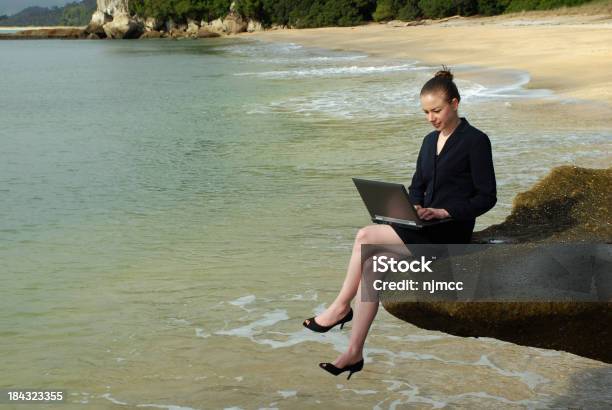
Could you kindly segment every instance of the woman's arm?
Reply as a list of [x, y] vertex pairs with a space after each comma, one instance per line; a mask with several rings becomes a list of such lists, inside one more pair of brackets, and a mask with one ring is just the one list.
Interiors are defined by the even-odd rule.
[[474, 139], [471, 145], [469, 154], [470, 168], [474, 190], [474, 195], [466, 201], [457, 202], [445, 207], [449, 214], [455, 219], [461, 220], [474, 219], [491, 209], [495, 204], [497, 200], [496, 195], [496, 181], [492, 157], [491, 144], [489, 138], [484, 134], [478, 134]]
[[417, 160], [415, 172], [412, 179], [411, 184], [408, 189], [409, 193], [410, 200], [415, 207], [419, 207], [423, 205], [424, 199], [424, 195], [427, 184], [423, 177], [421, 169], [422, 165], [422, 157], [424, 154], [425, 148], [425, 140], [424, 140], [419, 152]]

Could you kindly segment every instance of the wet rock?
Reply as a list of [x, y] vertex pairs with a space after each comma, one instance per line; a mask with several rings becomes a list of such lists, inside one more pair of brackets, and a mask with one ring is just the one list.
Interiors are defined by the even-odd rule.
[[176, 23], [171, 19], [168, 19], [165, 23], [165, 31], [169, 33], [177, 27]]
[[104, 24], [108, 23], [108, 22], [112, 21], [112, 17], [102, 11], [98, 10], [94, 12], [94, 13], [90, 22], [84, 31], [87, 33], [88, 37], [92, 34], [99, 38], [106, 38], [106, 34], [103, 28]]
[[127, 14], [118, 14], [113, 17], [113, 20], [103, 25], [104, 31], [107, 37], [113, 39], [130, 39], [139, 38], [143, 32], [143, 26]]
[[23, 30], [17, 33], [11, 34], [0, 35], [0, 39], [12, 39], [10, 40], [19, 39], [82, 39], [87, 38], [87, 33], [82, 28], [55, 28], [51, 29], [43, 29]]
[[207, 28], [209, 31], [218, 33], [220, 34], [225, 32], [225, 27], [223, 23], [223, 20], [219, 18], [219, 19], [214, 20], [209, 23], [206, 25], [202, 25], [203, 28]]
[[153, 17], [147, 17], [144, 22], [144, 26], [146, 31], [159, 31], [163, 26], [164, 28], [164, 22], [160, 20]]
[[513, 243], [530, 242], [569, 242], [573, 241], [612, 242], [612, 168], [604, 169], [591, 169], [568, 166], [562, 166], [554, 169], [530, 190], [519, 194], [514, 199], [512, 212], [503, 223], [491, 226], [480, 232], [475, 233], [473, 242], [480, 243], [498, 239]]
[[200, 28], [199, 23], [194, 20], [190, 19], [188, 19], [186, 30], [186, 33], [191, 37], [197, 37], [198, 32]]
[[160, 31], [152, 30], [151, 31], [147, 31], [141, 35], [140, 39], [155, 39], [162, 38], [162, 34]]
[[223, 31], [228, 34], [236, 34], [247, 31], [248, 22], [244, 20], [241, 16], [235, 13], [231, 13], [223, 20], [223, 24], [224, 28]]
[[383, 301], [383, 305], [387, 311], [398, 318], [424, 329], [440, 331], [461, 337], [490, 337], [522, 345], [564, 351], [612, 364], [612, 331], [608, 324], [612, 322], [612, 303], [596, 302], [446, 302], [425, 302], [397, 303]]
[[250, 19], [248, 22], [246, 31], [249, 32], [257, 32], [262, 31], [264, 30], [263, 26], [261, 22]]
[[[518, 344], [549, 349], [561, 350], [612, 364], [612, 330], [608, 324], [612, 322], [612, 301], [609, 297], [610, 291], [610, 274], [606, 272], [599, 286], [608, 292], [601, 301], [581, 301], [580, 297], [566, 301], [531, 298], [529, 302], [510, 301], [506, 302], [416, 301], [399, 300], [395, 292], [383, 291], [380, 296], [385, 309], [393, 315], [405, 321], [425, 329], [441, 331], [462, 337], [490, 337]], [[494, 225], [474, 234], [474, 243], [504, 242], [527, 248], [549, 244], [561, 244], [612, 243], [612, 169], [588, 169], [569, 166], [554, 169], [531, 189], [516, 196], [511, 213], [502, 224]], [[511, 286], [525, 286], [525, 293], [533, 292], [533, 284], [538, 278], [529, 277], [520, 281], [521, 272], [512, 273], [505, 272], [505, 276], [490, 279]], [[547, 286], [545, 282], [539, 282], [537, 286]], [[593, 286], [589, 281], [586, 292]], [[539, 292], [547, 292], [543, 287]]]
[[179, 29], [177, 25], [177, 28], [172, 29], [168, 34], [172, 39], [183, 39], [189, 37], [187, 33], [183, 30]]
[[209, 31], [207, 28], [201, 28], [198, 30], [197, 37], [200, 38], [212, 38], [219, 37], [222, 36], [218, 33]]

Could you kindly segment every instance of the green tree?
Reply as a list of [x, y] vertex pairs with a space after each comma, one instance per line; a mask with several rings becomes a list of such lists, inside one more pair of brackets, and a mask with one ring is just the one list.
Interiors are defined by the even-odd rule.
[[419, 7], [423, 12], [424, 16], [428, 18], [434, 18], [434, 19], [446, 17], [451, 16], [456, 14], [456, 7], [453, 1], [447, 0], [419, 0]]
[[408, 0], [406, 4], [401, 7], [398, 11], [397, 16], [398, 19], [406, 21], [414, 20], [418, 19], [422, 17], [423, 13], [418, 4], [418, 0]]
[[375, 11], [372, 16], [374, 21], [383, 21], [390, 20], [395, 18], [396, 10], [394, 10], [394, 0], [377, 0], [377, 6]]

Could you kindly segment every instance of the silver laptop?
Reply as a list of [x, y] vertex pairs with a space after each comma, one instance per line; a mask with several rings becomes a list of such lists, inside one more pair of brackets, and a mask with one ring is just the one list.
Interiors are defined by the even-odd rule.
[[430, 221], [421, 220], [410, 201], [408, 193], [404, 185], [400, 184], [353, 178], [353, 181], [374, 223], [390, 224], [415, 229], [417, 229], [450, 221], [452, 218], [430, 220]]

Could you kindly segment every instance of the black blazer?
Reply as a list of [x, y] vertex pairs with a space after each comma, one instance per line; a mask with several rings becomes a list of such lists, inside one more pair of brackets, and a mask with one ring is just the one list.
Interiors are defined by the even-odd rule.
[[487, 135], [469, 124], [465, 118], [461, 118], [461, 123], [447, 140], [439, 156], [436, 154], [439, 131], [432, 132], [425, 137], [420, 150], [414, 175], [409, 190], [409, 195], [413, 204], [425, 207], [440, 208], [446, 209], [455, 220], [472, 220], [490, 210], [496, 204], [496, 182], [492, 158], [491, 144]]

